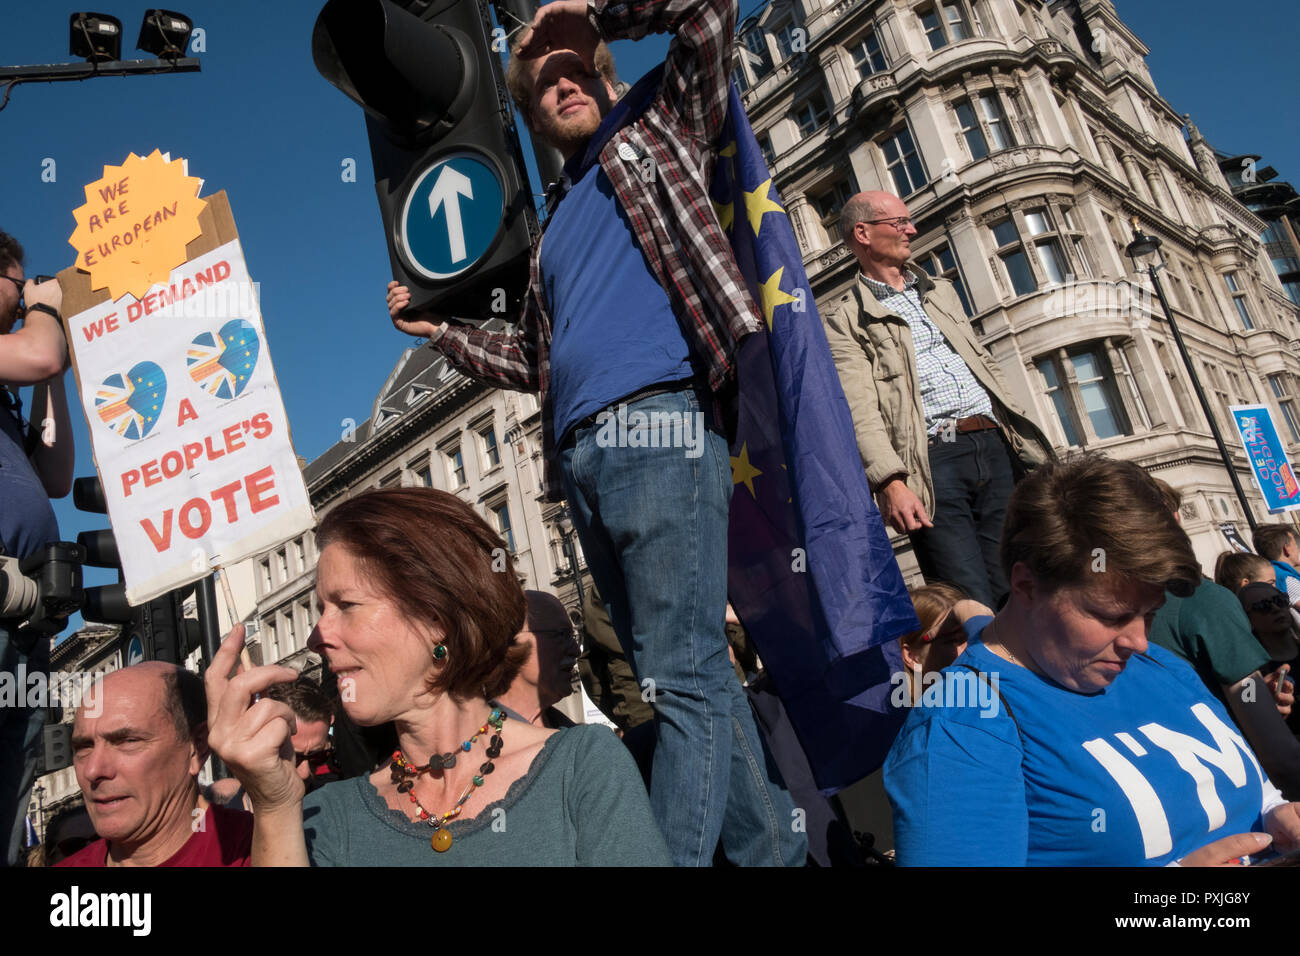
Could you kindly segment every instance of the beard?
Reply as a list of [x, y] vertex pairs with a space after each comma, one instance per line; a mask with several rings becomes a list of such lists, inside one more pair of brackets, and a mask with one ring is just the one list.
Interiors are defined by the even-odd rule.
[[591, 138], [599, 127], [601, 120], [599, 113], [585, 110], [568, 121], [556, 116], [548, 116], [535, 130], [539, 138], [549, 145], [559, 150], [566, 160], [575, 154], [584, 151]]

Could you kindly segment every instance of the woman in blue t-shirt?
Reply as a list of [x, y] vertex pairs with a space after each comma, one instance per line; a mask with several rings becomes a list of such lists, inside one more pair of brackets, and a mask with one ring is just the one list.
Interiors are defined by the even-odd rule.
[[894, 808], [898, 860], [904, 865], [1145, 865], [1225, 863], [1273, 844], [1281, 852], [1300, 848], [1300, 804], [1287, 804], [1273, 787], [1227, 714], [1185, 662], [1145, 639], [1152, 618], [1167, 590], [1189, 595], [1202, 577], [1190, 543], [1148, 476], [1136, 464], [1081, 455], [1040, 469], [1019, 486], [1009, 503], [1001, 544], [1001, 559], [1012, 589], [1008, 603], [912, 711], [887, 760], [884, 779]]

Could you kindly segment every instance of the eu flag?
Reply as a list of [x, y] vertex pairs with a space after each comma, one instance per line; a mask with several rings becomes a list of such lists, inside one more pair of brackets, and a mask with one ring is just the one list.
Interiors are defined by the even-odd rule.
[[881, 764], [907, 711], [890, 707], [891, 677], [904, 671], [896, 637], [920, 627], [864, 473], [851, 419], [790, 221], [733, 85], [730, 94], [730, 114], [710, 194], [721, 224], [730, 236], [738, 263], [768, 329], [745, 338], [738, 347], [739, 417], [732, 457], [733, 486], [729, 538], [729, 599], [754, 642], [824, 793], [832, 793], [866, 776]]

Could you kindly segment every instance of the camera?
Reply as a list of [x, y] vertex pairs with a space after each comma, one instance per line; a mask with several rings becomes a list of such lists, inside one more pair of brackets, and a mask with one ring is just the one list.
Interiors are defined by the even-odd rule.
[[21, 559], [0, 555], [0, 622], [15, 629], [15, 645], [28, 652], [40, 638], [57, 634], [66, 624], [68, 616], [81, 608], [84, 601], [82, 582], [82, 565], [85, 559], [85, 549], [76, 543], [55, 542]]

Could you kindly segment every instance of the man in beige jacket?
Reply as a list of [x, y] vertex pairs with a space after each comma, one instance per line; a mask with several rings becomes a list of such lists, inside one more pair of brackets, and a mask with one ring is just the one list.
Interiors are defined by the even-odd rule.
[[830, 345], [851, 411], [862, 460], [885, 521], [900, 533], [908, 533], [926, 582], [946, 581], [962, 587], [971, 597], [996, 609], [1008, 591], [998, 552], [1006, 502], [1020, 474], [1055, 456], [1043, 430], [1013, 401], [997, 361], [976, 341], [952, 284], [908, 265], [911, 238], [917, 233], [904, 202], [887, 192], [866, 192], [851, 198], [841, 214], [841, 234], [862, 267], [854, 287], [822, 313]]

